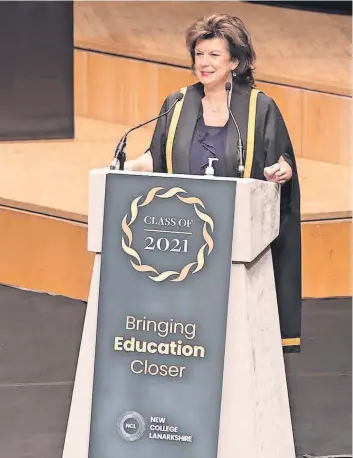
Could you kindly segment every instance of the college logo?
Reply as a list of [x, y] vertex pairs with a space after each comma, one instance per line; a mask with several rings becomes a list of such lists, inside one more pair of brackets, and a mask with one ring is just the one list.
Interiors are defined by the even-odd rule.
[[117, 423], [117, 430], [120, 435], [125, 441], [132, 442], [137, 440], [141, 438], [145, 430], [145, 421], [143, 417], [138, 413], [134, 411], [129, 411], [124, 413], [118, 418]]
[[[189, 197], [184, 189], [177, 187], [167, 190], [162, 187], [154, 187], [146, 195], [142, 195], [134, 199], [131, 204], [130, 213], [125, 215], [122, 222], [123, 235], [122, 240], [122, 249], [129, 256], [132, 267], [137, 271], [150, 274], [147, 277], [156, 282], [162, 282], [166, 280], [174, 282], [181, 282], [190, 274], [194, 274], [202, 270], [205, 264], [205, 256], [209, 256], [213, 250], [214, 243], [211, 235], [214, 231], [214, 223], [212, 219], [206, 212], [204, 203], [197, 197]], [[147, 214], [144, 208], [159, 199], [168, 200], [169, 208], [177, 208], [180, 214], [179, 204], [183, 204], [182, 208], [190, 216], [180, 217], [170, 215], [166, 216]], [[135, 248], [133, 231], [137, 221], [144, 225], [143, 231], [149, 232], [148, 236], [144, 238], [144, 247]], [[159, 262], [164, 267], [157, 267], [155, 255], [161, 253], [165, 256], [171, 254], [168, 258], [166, 270], [163, 262]], [[179, 258], [173, 254], [179, 252]], [[140, 216], [141, 211], [145, 214]]]

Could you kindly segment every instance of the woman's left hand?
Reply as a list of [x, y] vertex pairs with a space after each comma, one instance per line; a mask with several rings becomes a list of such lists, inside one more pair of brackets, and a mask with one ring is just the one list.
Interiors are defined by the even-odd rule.
[[292, 178], [292, 170], [289, 164], [281, 157], [277, 163], [269, 167], [265, 167], [264, 171], [264, 175], [268, 181], [278, 183], [282, 185], [288, 181]]

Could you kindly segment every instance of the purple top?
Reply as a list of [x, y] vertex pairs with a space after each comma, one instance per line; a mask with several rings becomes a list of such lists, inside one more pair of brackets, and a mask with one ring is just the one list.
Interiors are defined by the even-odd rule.
[[207, 126], [205, 125], [202, 113], [196, 124], [190, 151], [190, 173], [193, 175], [205, 175], [205, 169], [208, 165], [208, 159], [217, 157], [219, 160], [213, 162], [213, 167], [215, 172], [215, 176], [225, 176], [226, 164], [225, 157], [227, 134], [227, 124], [222, 127]]

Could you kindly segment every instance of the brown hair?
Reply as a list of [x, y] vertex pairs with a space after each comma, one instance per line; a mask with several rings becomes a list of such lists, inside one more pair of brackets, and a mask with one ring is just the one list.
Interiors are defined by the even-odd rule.
[[238, 59], [239, 63], [236, 69], [236, 75], [235, 80], [237, 83], [246, 84], [252, 87], [256, 86], [253, 74], [254, 68], [254, 64], [256, 57], [252, 42], [251, 37], [244, 24], [239, 18], [225, 14], [215, 14], [208, 17], [201, 18], [192, 24], [188, 29], [186, 33], [186, 43], [192, 59], [192, 68], [194, 71], [195, 59], [195, 48], [196, 44], [199, 39], [207, 39], [219, 37], [224, 38], [227, 42], [232, 61]]

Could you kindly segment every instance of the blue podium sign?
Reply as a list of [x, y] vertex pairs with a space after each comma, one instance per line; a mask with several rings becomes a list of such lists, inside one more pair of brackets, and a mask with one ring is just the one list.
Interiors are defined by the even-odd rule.
[[234, 217], [236, 182], [188, 177], [138, 176], [111, 173], [107, 175], [102, 253], [90, 438], [89, 458], [217, 458], [217, 453], [221, 401]]

